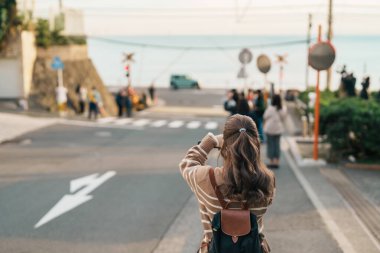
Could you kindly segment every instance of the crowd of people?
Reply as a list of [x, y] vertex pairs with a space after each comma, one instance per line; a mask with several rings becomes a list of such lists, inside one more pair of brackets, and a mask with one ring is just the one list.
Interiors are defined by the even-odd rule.
[[118, 109], [118, 117], [132, 117], [132, 115], [133, 109], [138, 110], [136, 111], [142, 110], [148, 107], [148, 104], [153, 104], [155, 100], [155, 89], [153, 85], [152, 85], [148, 88], [149, 96], [148, 98], [146, 94], [147, 93], [143, 92], [142, 92], [140, 96], [137, 93], [130, 85], [126, 87], [119, 90], [119, 91], [116, 95], [115, 99]]
[[286, 107], [282, 105], [282, 99], [280, 95], [274, 94], [270, 97], [269, 94], [264, 93], [260, 90], [255, 90], [249, 89], [246, 94], [244, 91], [239, 93], [236, 89], [232, 89], [227, 92], [227, 98], [224, 104], [224, 109], [229, 112], [231, 116], [237, 114], [248, 116], [252, 118], [256, 125], [261, 143], [267, 142], [267, 155], [270, 161], [268, 165], [269, 168], [279, 168], [280, 146], [280, 138], [284, 131], [284, 122], [286, 115]]
[[[78, 84], [75, 89], [76, 99], [70, 99], [67, 87], [57, 85], [55, 92], [56, 92], [56, 99], [58, 111], [61, 116], [66, 116], [68, 109], [72, 110], [78, 115], [85, 115], [90, 119], [97, 119], [99, 115], [106, 115], [101, 94], [94, 85], [89, 91], [85, 86]], [[118, 93], [115, 96], [115, 100], [118, 110], [118, 116], [122, 117], [126, 116], [131, 118], [133, 110], [142, 110], [148, 107], [148, 104], [153, 104], [155, 101], [155, 89], [153, 85], [148, 88], [149, 98], [144, 91], [142, 94], [138, 95], [136, 91], [130, 86], [120, 89]]]
[[102, 98], [100, 93], [94, 85], [89, 92], [87, 88], [79, 84], [76, 87], [75, 92], [77, 96], [78, 106], [75, 105], [68, 95], [68, 90], [66, 87], [57, 85], [56, 91], [56, 99], [58, 107], [58, 111], [62, 117], [67, 113], [68, 107], [72, 108], [77, 114], [81, 115], [85, 114], [86, 108], [86, 104], [88, 109], [88, 119], [93, 119], [91, 118], [97, 119], [99, 113], [104, 114], [104, 110], [103, 105]]

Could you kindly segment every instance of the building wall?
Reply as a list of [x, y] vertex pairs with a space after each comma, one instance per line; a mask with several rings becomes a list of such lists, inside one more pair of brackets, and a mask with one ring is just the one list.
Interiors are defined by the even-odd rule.
[[64, 35], [75, 36], [80, 36], [84, 35], [84, 20], [82, 11], [80, 10], [65, 8], [63, 12], [64, 14], [64, 28], [63, 33]]
[[12, 53], [3, 54], [0, 58], [0, 99], [15, 99], [28, 97], [32, 83], [33, 71], [34, 63], [36, 58], [35, 35], [31, 32], [22, 31], [12, 43], [10, 47]]
[[14, 57], [10, 58], [0, 58], [0, 99], [10, 99], [21, 98], [23, 95], [23, 90], [22, 69], [21, 62], [19, 57]]

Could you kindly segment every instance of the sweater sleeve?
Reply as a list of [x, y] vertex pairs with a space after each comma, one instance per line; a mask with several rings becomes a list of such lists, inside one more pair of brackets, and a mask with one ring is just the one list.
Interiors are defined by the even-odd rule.
[[218, 140], [212, 133], [208, 133], [202, 140], [199, 144], [190, 148], [185, 156], [181, 161], [179, 165], [180, 171], [183, 177], [190, 187], [193, 192], [195, 192], [196, 181], [195, 174], [196, 176], [196, 171], [199, 167], [204, 165], [207, 160], [207, 156], [214, 147], [218, 146]]

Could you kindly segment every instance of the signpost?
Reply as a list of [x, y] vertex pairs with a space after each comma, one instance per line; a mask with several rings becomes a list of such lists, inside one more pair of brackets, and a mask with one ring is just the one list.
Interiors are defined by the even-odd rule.
[[244, 89], [246, 92], [247, 88], [247, 79], [248, 75], [246, 71], [246, 65], [250, 63], [252, 61], [253, 57], [253, 55], [249, 49], [245, 48], [239, 53], [239, 60], [242, 65], [242, 66], [237, 76], [238, 78], [243, 79], [244, 79]]
[[131, 84], [131, 63], [134, 62], [133, 55], [134, 57], [134, 53], [124, 53], [124, 58], [123, 62], [127, 64], [126, 65], [124, 68], [126, 72], [126, 76], [128, 79], [128, 86], [132, 85]]
[[57, 72], [58, 81], [58, 85], [61, 87], [63, 87], [63, 72], [64, 64], [60, 58], [61, 57], [55, 56], [53, 60], [51, 65], [52, 69], [56, 70]]
[[320, 91], [319, 85], [320, 81], [320, 71], [328, 70], [334, 62], [336, 56], [335, 49], [330, 42], [321, 42], [321, 27], [319, 24], [318, 33], [318, 42], [310, 48], [308, 58], [309, 64], [313, 69], [317, 70], [316, 96], [314, 112], [314, 140], [313, 159], [318, 161], [318, 149], [319, 127]]
[[[267, 89], [267, 82], [268, 84], [267, 77], [267, 73], [270, 71], [271, 67], [271, 62], [270, 58], [266, 55], [265, 54], [261, 54], [257, 59], [257, 66], [260, 72], [264, 74], [264, 90], [266, 91]], [[274, 90], [273, 83], [272, 83], [269, 88], [269, 97], [272, 99], [274, 92]], [[268, 93], [266, 92], [264, 93], [265, 99], [269, 98], [268, 97]]]

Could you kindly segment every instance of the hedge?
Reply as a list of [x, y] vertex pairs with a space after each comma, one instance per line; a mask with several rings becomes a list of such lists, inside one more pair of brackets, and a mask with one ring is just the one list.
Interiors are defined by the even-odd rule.
[[380, 159], [380, 104], [370, 100], [363, 100], [359, 98], [346, 98], [333, 101], [329, 104], [321, 106], [320, 123], [321, 129], [321, 134], [326, 136], [328, 142], [330, 143], [335, 154], [339, 156], [353, 155], [357, 158], [362, 159]]

